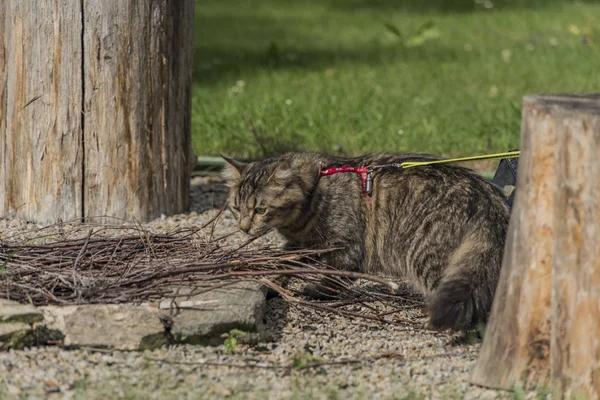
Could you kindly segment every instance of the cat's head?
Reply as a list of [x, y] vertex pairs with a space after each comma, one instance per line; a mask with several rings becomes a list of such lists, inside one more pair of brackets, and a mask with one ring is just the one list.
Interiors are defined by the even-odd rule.
[[311, 173], [307, 174], [295, 166], [293, 159], [287, 158], [269, 159], [251, 163], [245, 163], [224, 157], [227, 164], [223, 174], [230, 189], [228, 200], [228, 206], [237, 219], [241, 230], [252, 235], [259, 235], [273, 228], [283, 228], [293, 226], [302, 213], [302, 208], [316, 179], [316, 175]]

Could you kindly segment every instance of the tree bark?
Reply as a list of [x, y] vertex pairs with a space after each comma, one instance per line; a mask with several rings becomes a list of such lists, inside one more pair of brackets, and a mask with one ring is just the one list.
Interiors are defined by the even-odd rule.
[[6, 22], [3, 26], [5, 71], [5, 91], [0, 88], [0, 98], [3, 102], [3, 112], [0, 116], [0, 142], [0, 216], [16, 215], [28, 220], [47, 222], [59, 219], [70, 220], [81, 216], [81, 177], [82, 173], [81, 130], [81, 28], [81, 15], [79, 5], [71, 1], [6, 0], [2, 2], [0, 19]]
[[587, 398], [600, 398], [600, 177], [600, 93], [595, 99], [572, 109], [564, 107], [560, 109], [562, 134], [557, 139], [555, 156], [557, 165], [555, 207], [555, 229], [553, 275], [553, 300], [552, 307], [553, 325], [551, 347], [551, 374], [570, 397], [583, 395]]
[[87, 71], [85, 78], [85, 123], [84, 127], [85, 161], [85, 216], [135, 217], [145, 220], [157, 217], [162, 213], [169, 215], [186, 210], [189, 205], [189, 180], [191, 89], [191, 74], [193, 31], [193, 1], [154, 0], [138, 1], [99, 1], [85, 0], [84, 45], [85, 50], [84, 67]]
[[0, 111], [6, 110], [0, 117], [0, 217], [13, 215], [38, 222], [50, 223], [63, 220], [102, 216], [97, 222], [113, 222], [121, 219], [146, 221], [164, 214], [168, 215], [185, 211], [189, 203], [190, 128], [194, 0], [114, 0], [102, 1], [80, 0], [9, 0], [0, 4], [0, 32], [4, 31], [5, 50], [0, 50], [0, 70], [7, 68], [5, 91], [0, 77]]
[[2, 211], [5, 206], [5, 197], [4, 188], [2, 182], [6, 182], [7, 178], [6, 171], [4, 165], [6, 137], [7, 87], [7, 53], [6, 49], [8, 44], [6, 31], [7, 9], [6, 1], [1, 1], [0, 4], [0, 60], [0, 215], [2, 215]]
[[584, 95], [529, 96], [524, 99], [521, 141], [521, 157], [515, 202], [508, 235], [501, 275], [480, 355], [472, 376], [472, 383], [495, 388], [512, 389], [516, 387], [557, 389], [566, 395], [579, 394], [592, 397], [600, 396], [600, 247], [598, 243], [600, 222], [600, 94]]

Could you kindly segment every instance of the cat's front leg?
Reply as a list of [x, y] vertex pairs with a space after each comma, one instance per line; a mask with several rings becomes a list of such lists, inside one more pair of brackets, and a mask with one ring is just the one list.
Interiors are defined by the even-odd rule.
[[[270, 280], [278, 286], [285, 288], [287, 287], [291, 278], [291, 275], [284, 274], [282, 275], [275, 275], [269, 278]], [[280, 292], [271, 286], [267, 286], [267, 300], [278, 296]], [[299, 249], [298, 246], [290, 242], [286, 242], [283, 247], [282, 250], [286, 252], [292, 252]], [[281, 262], [284, 267], [288, 265], [293, 266], [297, 266], [297, 263], [287, 260]], [[304, 261], [301, 257], [299, 261]], [[298, 261], [297, 259], [293, 261]]]
[[[327, 300], [336, 297], [337, 291], [329, 289], [334, 284], [326, 277], [319, 279], [318, 282], [306, 284], [301, 291], [302, 295], [318, 300]], [[319, 264], [329, 265], [324, 254], [313, 254], [311, 255], [307, 255], [294, 260], [296, 262], [290, 264], [298, 267], [300, 263], [304, 263], [314, 267], [319, 268]], [[288, 242], [284, 245], [283, 250], [292, 252], [296, 250], [309, 250], [313, 248], [311, 247], [292, 242]], [[281, 280], [285, 281], [286, 287], [291, 277], [290, 275], [281, 276]]]
[[[341, 297], [344, 293], [348, 293], [348, 289], [356, 279], [352, 277], [336, 276], [324, 276], [316, 282], [308, 285], [304, 289], [303, 294], [311, 298], [319, 300], [329, 300]], [[359, 262], [361, 253], [343, 248], [342, 249], [334, 250], [322, 254], [317, 258], [323, 268], [331, 267], [337, 270], [355, 272], [362, 270]]]
[[[285, 251], [304, 250], [322, 250], [325, 252], [318, 254], [308, 255], [295, 261], [293, 265], [298, 266], [297, 262], [305, 263], [312, 265], [318, 269], [326, 269], [330, 267], [339, 270], [356, 272], [362, 270], [361, 265], [363, 258], [362, 246], [351, 246], [334, 243], [323, 243], [319, 246], [295, 243], [290, 241], [285, 244], [283, 248]], [[341, 293], [348, 292], [347, 288], [352, 285], [355, 279], [350, 277], [330, 276], [325, 275], [316, 281], [312, 283], [307, 284], [302, 291], [302, 294], [308, 297], [319, 300], [329, 300], [335, 298], [339, 298]], [[280, 282], [288, 283], [290, 276], [282, 276]]]
[[[308, 264], [313, 266], [319, 262], [317, 261], [322, 261], [320, 255], [310, 255], [301, 256], [292, 260], [283, 260], [281, 263], [285, 270], [286, 266], [298, 268], [302, 266], [302, 264]], [[306, 250], [310, 248], [294, 242], [289, 241], [284, 244], [282, 250], [285, 252], [289, 252], [290, 255], [299, 250]], [[287, 287], [293, 275], [284, 274], [286, 275], [274, 275], [271, 279], [273, 282], [282, 287]], [[270, 286], [267, 293], [267, 298], [277, 297], [278, 292]]]

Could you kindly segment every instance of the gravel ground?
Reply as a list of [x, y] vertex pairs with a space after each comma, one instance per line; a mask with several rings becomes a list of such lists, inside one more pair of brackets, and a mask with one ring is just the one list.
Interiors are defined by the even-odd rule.
[[[268, 301], [266, 325], [270, 341], [252, 346], [238, 344], [234, 354], [226, 352], [224, 347], [176, 346], [143, 352], [103, 352], [84, 350], [66, 350], [56, 347], [36, 348], [0, 353], [0, 398], [131, 399], [210, 399], [214, 398], [253, 399], [338, 399], [382, 399], [457, 398], [484, 399], [509, 398], [536, 398], [535, 392], [519, 396], [469, 385], [468, 380], [480, 347], [480, 343], [468, 343], [448, 334], [427, 332], [418, 325], [394, 326], [347, 318], [308, 309], [288, 306], [282, 299], [275, 298]], [[223, 203], [227, 190], [217, 178], [193, 178], [192, 183], [192, 212], [168, 218], [160, 218], [146, 225], [156, 231], [168, 231], [180, 226], [198, 225], [209, 220]], [[0, 220], [0, 237], [28, 237], [37, 225], [14, 220]], [[236, 223], [228, 211], [220, 221], [218, 231], [227, 232], [236, 229]], [[424, 318], [419, 310], [414, 309], [399, 317], [419, 321]], [[280, 245], [281, 238], [272, 233], [264, 241]], [[238, 233], [230, 240], [244, 240], [244, 236]]]

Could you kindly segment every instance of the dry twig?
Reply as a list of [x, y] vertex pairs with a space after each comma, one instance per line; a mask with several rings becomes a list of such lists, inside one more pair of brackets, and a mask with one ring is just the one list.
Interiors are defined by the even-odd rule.
[[[35, 304], [136, 303], [175, 297], [182, 286], [190, 287], [194, 293], [204, 292], [218, 288], [233, 280], [252, 280], [261, 282], [279, 293], [288, 302], [350, 317], [357, 317], [391, 323], [395, 321], [390, 315], [389, 308], [384, 312], [372, 303], [391, 305], [399, 312], [404, 306], [398, 304], [400, 296], [370, 291], [352, 286], [341, 278], [359, 279], [385, 285], [389, 282], [381, 277], [333, 269], [315, 260], [323, 251], [302, 250], [286, 251], [275, 248], [260, 248], [250, 246], [252, 239], [240, 246], [227, 244], [226, 239], [229, 235], [214, 237], [214, 224], [219, 215], [200, 228], [178, 230], [167, 234], [154, 234], [138, 225], [128, 226], [79, 225], [73, 232], [66, 232], [62, 223], [59, 240], [52, 241], [45, 228], [43, 233], [24, 242], [13, 239], [0, 240], [0, 292], [4, 297], [22, 302], [30, 301]], [[338, 294], [340, 298], [334, 303], [321, 303], [302, 299], [298, 294], [273, 282], [272, 276], [289, 276], [298, 278]], [[407, 308], [414, 307], [415, 301], [404, 303]], [[80, 237], [68, 238], [78, 233]]]

